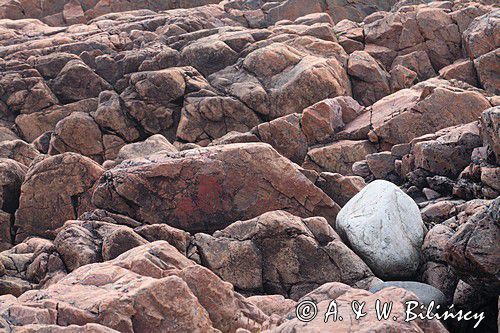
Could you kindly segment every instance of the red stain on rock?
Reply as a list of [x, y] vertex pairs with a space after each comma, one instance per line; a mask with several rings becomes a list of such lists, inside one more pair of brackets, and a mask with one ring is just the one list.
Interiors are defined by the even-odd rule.
[[197, 206], [203, 211], [207, 213], [215, 213], [219, 211], [222, 207], [222, 201], [221, 197], [222, 191], [222, 187], [219, 183], [216, 177], [210, 176], [201, 179], [198, 186], [197, 197]]
[[222, 186], [218, 182], [217, 178], [209, 175], [208, 177], [202, 178], [197, 185], [197, 189], [190, 190], [188, 194], [179, 199], [176, 206], [176, 215], [178, 219], [189, 224], [189, 220], [198, 218], [208, 214], [214, 214], [218, 212], [222, 209], [223, 203], [221, 198], [222, 192]]

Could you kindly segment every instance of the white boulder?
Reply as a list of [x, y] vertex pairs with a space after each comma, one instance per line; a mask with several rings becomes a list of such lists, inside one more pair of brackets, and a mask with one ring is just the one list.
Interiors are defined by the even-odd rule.
[[390, 182], [382, 180], [376, 180], [368, 185], [351, 199], [342, 209], [337, 217], [336, 224], [337, 231], [347, 244], [359, 255], [378, 277], [385, 279], [406, 278], [414, 275], [419, 265], [421, 248], [427, 230], [422, 220], [419, 209], [415, 202], [399, 188]]

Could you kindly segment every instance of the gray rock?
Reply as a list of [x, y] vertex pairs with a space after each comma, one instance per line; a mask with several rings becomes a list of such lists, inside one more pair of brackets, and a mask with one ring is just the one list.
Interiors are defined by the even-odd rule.
[[381, 180], [377, 180], [368, 185], [348, 202], [341, 210], [336, 221], [336, 228], [338, 233], [350, 246], [368, 265], [379, 278], [397, 278], [410, 277], [414, 275], [420, 262], [420, 251], [426, 231], [417, 205], [413, 200], [394, 184]]
[[409, 291], [413, 292], [419, 299], [422, 304], [428, 305], [431, 301], [435, 301], [435, 306], [439, 305], [442, 307], [447, 305], [448, 303], [444, 294], [438, 289], [430, 285], [423, 283], [411, 281], [391, 281], [389, 282], [383, 282], [379, 284], [374, 285], [369, 291], [375, 293], [385, 288], [391, 287], [395, 287], [402, 288]]

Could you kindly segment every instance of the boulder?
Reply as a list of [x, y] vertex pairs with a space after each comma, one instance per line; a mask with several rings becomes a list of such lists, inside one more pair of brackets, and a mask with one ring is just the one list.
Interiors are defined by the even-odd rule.
[[434, 306], [438, 305], [444, 307], [448, 304], [447, 300], [444, 294], [438, 289], [430, 285], [418, 282], [410, 281], [392, 281], [388, 282], [385, 282], [375, 285], [369, 289], [370, 292], [375, 293], [386, 288], [392, 287], [401, 288], [411, 292], [415, 294], [418, 298], [420, 302], [428, 307], [431, 302], [434, 302]]
[[363, 105], [367, 106], [372, 104], [391, 93], [389, 82], [389, 75], [377, 62], [370, 54], [365, 51], [355, 51], [350, 54], [348, 64], [348, 73], [351, 77], [353, 88], [353, 97]]
[[298, 114], [293, 114], [278, 118], [270, 122], [265, 123], [258, 125], [253, 132], [259, 137], [261, 141], [270, 144], [279, 153], [293, 162], [298, 164], [302, 163], [307, 153], [308, 146], [307, 142], [307, 138], [303, 132], [301, 124], [302, 115]]
[[93, 185], [104, 171], [97, 163], [86, 157], [73, 153], [65, 153], [60, 155], [45, 158], [32, 165], [28, 170], [24, 182], [21, 187], [21, 194], [19, 202], [19, 208], [16, 212], [15, 225], [17, 229], [16, 241], [21, 241], [29, 236], [36, 235], [55, 238], [55, 230], [63, 225], [65, 221], [75, 219], [82, 213], [89, 210], [92, 206], [90, 201]]
[[487, 91], [491, 93], [496, 95], [500, 94], [500, 67], [499, 63], [500, 55], [500, 47], [494, 50], [481, 56], [474, 60], [474, 64], [477, 74], [478, 80], [481, 86]]
[[396, 186], [386, 181], [377, 180], [369, 184], [349, 201], [342, 209], [337, 218], [336, 229], [349, 246], [363, 259], [378, 277], [384, 278], [413, 277], [420, 262], [421, 248], [426, 231], [418, 208], [414, 201]]
[[[407, 307], [406, 302], [411, 301], [420, 302], [419, 298], [413, 293], [404, 289], [392, 287], [386, 288], [374, 293], [340, 284], [334, 284], [324, 298], [318, 298], [315, 291], [303, 298], [303, 300], [313, 300], [316, 305], [318, 315], [310, 321], [300, 319], [294, 314], [285, 317], [285, 322], [276, 328], [272, 329], [271, 332], [326, 332], [330, 331], [341, 332], [355, 332], [362, 331], [368, 328], [374, 331], [419, 332], [437, 332], [444, 333], [448, 332], [441, 322], [435, 318], [431, 320], [418, 320], [408, 321], [404, 320]], [[378, 319], [376, 315], [376, 305], [380, 301], [382, 306], [391, 302], [392, 306], [389, 319], [385, 320]], [[351, 306], [356, 301], [363, 305], [363, 312], [367, 314], [355, 320]], [[330, 306], [333, 300], [337, 305], [337, 315], [330, 315], [325, 322], [325, 314], [330, 310], [335, 310]], [[299, 313], [306, 319], [313, 309], [306, 305]], [[313, 299], [319, 299], [316, 303]], [[317, 289], [327, 289], [321, 287]]]
[[474, 122], [465, 125], [453, 127], [441, 130], [434, 134], [437, 138], [428, 141], [416, 139], [417, 143], [414, 145], [413, 152], [415, 159], [415, 167], [423, 169], [433, 174], [455, 178], [459, 175], [462, 170], [471, 162], [470, 157], [474, 148], [480, 147], [482, 143], [480, 135], [478, 122]]
[[500, 10], [496, 9], [484, 15], [475, 18], [463, 34], [463, 41], [464, 47], [469, 57], [473, 60], [499, 47], [500, 47], [500, 41], [499, 37], [500, 31], [500, 27], [498, 23], [500, 19]]
[[312, 168], [317, 170], [335, 173], [339, 173], [343, 175], [352, 175], [352, 165], [356, 162], [364, 159], [366, 155], [377, 152], [377, 150], [375, 146], [367, 140], [359, 141], [341, 140], [331, 144], [309, 150], [306, 161], [303, 166], [307, 168], [312, 164]]
[[97, 221], [73, 221], [69, 220], [58, 231], [58, 233], [54, 241], [54, 245], [64, 262], [66, 267], [69, 272], [73, 271], [82, 266], [98, 262], [111, 260], [117, 257], [121, 254], [133, 248], [149, 243], [136, 233], [131, 228], [110, 223]]
[[115, 161], [119, 163], [125, 160], [143, 157], [162, 151], [175, 152], [178, 150], [161, 134], [157, 134], [150, 137], [144, 141], [130, 144], [123, 146], [119, 151], [115, 160]]
[[24, 180], [27, 171], [27, 167], [20, 163], [10, 159], [0, 158], [0, 210], [12, 214], [16, 211], [19, 205], [19, 197], [21, 193], [21, 186]]
[[49, 151], [50, 156], [66, 152], [74, 152], [91, 158], [99, 162], [103, 161], [104, 146], [103, 145], [103, 136], [98, 125], [89, 114], [80, 112], [75, 112], [58, 122], [51, 137]]
[[395, 163], [396, 157], [390, 152], [382, 152], [370, 154], [365, 157], [369, 168], [371, 173], [377, 179], [385, 179], [391, 174], [395, 172]]
[[487, 145], [494, 155], [497, 162], [500, 161], [500, 140], [498, 136], [500, 129], [500, 106], [495, 106], [497, 107], [490, 108], [484, 111], [481, 116], [481, 131], [483, 142]]
[[416, 73], [419, 81], [424, 81], [436, 75], [436, 74], [427, 54], [425, 51], [416, 51], [411, 53], [399, 56], [395, 58], [392, 64], [392, 68], [399, 65], [411, 70]]
[[[233, 332], [240, 328], [256, 330], [268, 317], [255, 306], [233, 290], [231, 284], [225, 283], [207, 269], [199, 266], [182, 255], [165, 241], [160, 241], [138, 247], [124, 253], [115, 259], [104, 263], [86, 265], [76, 270], [54, 284], [42, 290], [28, 292], [18, 298], [11, 296], [1, 296], [2, 313], [8, 313], [7, 321], [21, 330], [24, 325], [36, 324], [65, 326], [86, 323], [96, 323], [121, 332], [201, 331], [206, 332], [228, 331]], [[171, 316], [176, 320], [163, 320]], [[96, 308], [100, 309], [98, 313], [91, 312]], [[11, 309], [23, 309], [15, 312]]]
[[0, 277], [0, 293], [3, 295], [9, 295], [19, 296], [29, 290], [46, 287], [56, 282], [66, 275], [66, 268], [61, 258], [50, 240], [33, 237], [13, 247], [2, 252], [0, 256], [0, 267], [2, 267], [2, 273]]
[[405, 67], [400, 65], [396, 65], [391, 69], [389, 73], [390, 77], [390, 83], [391, 91], [394, 92], [404, 89], [409, 88], [414, 85], [417, 81], [417, 73]]
[[344, 127], [342, 107], [335, 99], [328, 99], [317, 103], [303, 110], [301, 126], [309, 144], [322, 143], [332, 138], [333, 134], [340, 130]]
[[313, 216], [325, 216], [332, 224], [340, 208], [329, 197], [306, 178], [297, 167], [266, 144], [258, 143], [248, 143], [217, 146], [174, 153], [164, 152], [144, 158], [126, 161], [105, 173], [100, 180], [93, 194], [93, 203], [101, 208], [127, 215], [142, 223], [149, 224], [166, 223], [174, 227], [193, 232], [199, 231], [210, 232], [220, 229], [239, 219], [249, 219], [271, 210], [284, 209], [295, 215], [306, 217]]
[[236, 289], [249, 293], [263, 292], [269, 294], [278, 294], [296, 300], [324, 283], [333, 281], [354, 284], [373, 276], [367, 265], [345, 245], [324, 218], [317, 217], [302, 219], [282, 211], [266, 213], [254, 219], [236, 222], [225, 229], [217, 232], [212, 236], [196, 233], [194, 242], [200, 255], [202, 263], [226, 281], [232, 283]]
[[363, 189], [366, 185], [366, 184], [363, 178], [358, 176], [344, 176], [338, 173], [322, 172], [319, 179], [317, 180], [316, 185], [321, 188], [324, 192], [342, 207], [355, 195]]
[[269, 316], [276, 315], [281, 317], [286, 315], [291, 311], [295, 309], [297, 302], [290, 299], [287, 299], [281, 295], [257, 295], [253, 296], [247, 297], [247, 300], [254, 304], [264, 313]]
[[53, 132], [58, 122], [75, 112], [88, 113], [94, 111], [97, 106], [97, 99], [91, 98], [64, 105], [59, 105], [48, 108], [38, 112], [27, 114], [23, 114], [16, 117], [15, 123], [23, 137], [29, 142], [31, 142], [41, 135], [48, 132]]
[[500, 199], [497, 198], [478, 212], [468, 219], [448, 241], [445, 248], [445, 258], [449, 265], [453, 267], [459, 277], [470, 285], [479, 290], [488, 293], [498, 293], [500, 289], [500, 282], [498, 274], [498, 266], [500, 252], [498, 240], [500, 236], [499, 214], [500, 210]]
[[112, 90], [112, 86], [99, 76], [89, 67], [83, 62], [79, 60], [71, 60], [63, 67], [52, 83], [52, 88], [54, 92], [60, 100], [66, 103], [73, 102], [94, 97], [98, 97], [100, 92], [106, 90]]
[[460, 84], [434, 78], [417, 84], [410, 89], [404, 89], [386, 97], [373, 104], [369, 110], [347, 125], [343, 131], [337, 135], [342, 138], [359, 140], [368, 138], [368, 133], [375, 137], [381, 145], [390, 147], [395, 144], [406, 143], [417, 137], [437, 131], [444, 128], [469, 123], [477, 120], [483, 111], [491, 107], [490, 103], [480, 92], [472, 90], [468, 85], [460, 88]]
[[11, 159], [20, 163], [27, 167], [29, 167], [33, 160], [41, 154], [37, 150], [33, 145], [29, 144], [22, 140], [9, 140], [7, 141], [0, 142], [0, 158], [4, 158]]
[[447, 66], [442, 68], [439, 72], [440, 77], [449, 80], [459, 80], [470, 84], [474, 86], [478, 86], [479, 84], [476, 70], [474, 66], [474, 62], [469, 59], [460, 59]]

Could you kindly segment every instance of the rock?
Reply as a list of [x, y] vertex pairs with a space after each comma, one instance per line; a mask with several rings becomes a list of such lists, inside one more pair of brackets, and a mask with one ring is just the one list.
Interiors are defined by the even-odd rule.
[[92, 187], [104, 171], [99, 165], [88, 158], [74, 153], [67, 153], [45, 158], [29, 168], [21, 188], [19, 208], [16, 212], [15, 226], [17, 227], [16, 241], [21, 241], [30, 235], [37, 235], [49, 237], [55, 237], [55, 229], [63, 225], [65, 221], [76, 218], [82, 213], [89, 210], [92, 206], [90, 201], [91, 197]]
[[341, 1], [337, 0], [330, 0], [327, 2], [329, 11], [328, 12], [332, 17], [335, 22], [339, 22], [343, 19], [347, 19], [352, 20], [358, 22], [362, 21], [365, 17], [375, 12], [382, 11], [388, 11], [395, 2], [394, 0], [384, 1], [369, 1], [361, 0], [353, 1], [347, 4]]
[[490, 108], [490, 104], [480, 92], [454, 87], [454, 83], [434, 78], [420, 83], [409, 89], [401, 90], [380, 100], [371, 106], [369, 110], [350, 123], [337, 135], [342, 138], [361, 140], [367, 138], [370, 130], [375, 133], [380, 144], [387, 146], [409, 142], [413, 139], [426, 134], [433, 133], [441, 129], [476, 121], [483, 111]]
[[322, 284], [331, 281], [338, 281], [352, 285], [373, 275], [364, 262], [345, 246], [324, 218], [317, 217], [302, 219], [282, 211], [277, 211], [264, 214], [252, 220], [236, 222], [225, 229], [217, 232], [212, 236], [204, 234], [197, 234], [194, 241], [203, 263], [223, 279], [233, 284], [237, 290], [241, 290], [247, 293], [262, 292], [269, 294], [278, 294], [296, 300]]
[[259, 137], [261, 141], [269, 144], [285, 157], [298, 164], [302, 163], [306, 155], [308, 146], [306, 137], [302, 130], [301, 123], [302, 116], [299, 114], [292, 114], [287, 116], [281, 117], [270, 122], [261, 124], [256, 127], [254, 132]]
[[0, 251], [9, 250], [12, 246], [13, 242], [11, 234], [11, 232], [12, 214], [7, 213], [1, 210], [0, 211]]
[[[257, 113], [274, 119], [287, 114], [300, 113], [307, 107], [327, 98], [347, 95], [351, 95], [350, 83], [345, 68], [347, 56], [340, 46], [334, 42], [322, 40], [314, 36], [297, 40], [293, 39], [286, 43], [275, 42], [265, 44], [249, 53], [243, 60], [241, 68], [229, 67], [210, 76], [209, 80], [211, 84], [220, 91], [228, 93]], [[331, 26], [326, 25], [327, 29], [331, 35]], [[313, 47], [311, 43], [317, 47]]]
[[31, 145], [22, 140], [14, 140], [10, 141], [6, 141], [0, 142], [0, 158], [6, 158], [14, 160], [26, 166], [30, 166], [33, 160], [40, 155], [40, 154], [33, 145]]
[[316, 184], [318, 186], [330, 197], [342, 207], [355, 195], [363, 189], [366, 185], [366, 184], [363, 178], [358, 176], [344, 176], [340, 174], [335, 173], [324, 172], [320, 174], [320, 177]]
[[343, 174], [344, 175], [352, 175], [352, 165], [356, 162], [364, 159], [366, 155], [376, 152], [378, 150], [368, 141], [357, 141], [341, 140], [325, 146], [311, 149], [308, 153], [304, 167], [307, 167], [308, 160], [314, 163], [317, 169], [324, 171]]
[[437, 76], [427, 54], [425, 51], [416, 51], [411, 53], [399, 56], [395, 58], [392, 64], [392, 69], [396, 66], [400, 65], [415, 72], [417, 75], [419, 81], [423, 81], [435, 76]]
[[474, 65], [477, 73], [478, 79], [482, 87], [487, 91], [497, 95], [500, 94], [500, 81], [499, 77], [500, 73], [500, 67], [499, 63], [500, 53], [500, 49], [495, 49], [495, 50], [483, 55], [478, 58], [474, 60]]
[[88, 98], [97, 97], [101, 91], [113, 89], [112, 88], [109, 83], [96, 74], [84, 62], [77, 60], [71, 60], [65, 65], [54, 80], [52, 85], [54, 93], [65, 103], [78, 101]]
[[381, 15], [364, 25], [364, 32], [366, 45], [365, 50], [384, 64], [386, 68], [390, 68], [394, 59], [399, 55], [403, 55], [417, 51], [425, 51], [434, 69], [438, 70], [445, 66], [450, 64], [461, 56], [461, 42], [459, 26], [445, 9], [425, 6], [411, 6], [385, 15]]
[[[267, 316], [242, 296], [234, 292], [229, 284], [225, 283], [214, 274], [184, 257], [165, 241], [159, 241], [132, 249], [113, 260], [104, 263], [87, 265], [77, 270], [45, 289], [27, 293], [16, 299], [11, 296], [3, 296], [2, 311], [22, 306], [23, 312], [9, 311], [8, 321], [14, 326], [21, 327], [26, 324], [67, 325], [84, 323], [97, 323], [122, 332], [170, 331], [175, 330], [214, 332], [218, 330], [225, 331], [235, 331], [239, 328], [255, 329], [266, 320]], [[99, 315], [92, 315], [88, 311], [96, 306], [100, 308]], [[174, 316], [176, 321], [159, 319], [169, 315]], [[5, 302], [5, 297], [11, 297], [9, 302]], [[84, 284], [79, 283], [84, 280]]]
[[443, 200], [431, 203], [424, 207], [421, 211], [422, 219], [426, 222], [440, 223], [451, 217], [454, 208], [464, 202], [460, 200]]
[[367, 106], [372, 104], [378, 100], [390, 94], [389, 76], [370, 54], [364, 51], [355, 51], [350, 54], [348, 64], [348, 73], [351, 77], [353, 84], [353, 97], [363, 105]]
[[101, 0], [85, 1], [81, 3], [70, 0], [57, 1], [49, 4], [43, 7], [37, 6], [36, 1], [26, 1], [21, 4], [15, 1], [7, 0], [0, 8], [0, 18], [21, 19], [35, 18], [57, 25], [70, 25], [79, 23], [83, 23], [90, 19], [110, 13], [124, 12], [136, 10], [139, 13], [144, 10], [148, 13], [152, 13], [152, 10], [157, 11], [179, 8], [189, 8], [218, 2], [213, 0], [191, 1], [185, 1], [181, 3], [177, 3], [173, 1], [166, 1], [154, 0], [138, 2], [131, 2], [119, 0], [116, 2], [110, 3]]
[[149, 156], [149, 155], [163, 151], [173, 152], [177, 152], [177, 150], [165, 137], [160, 134], [158, 134], [150, 137], [143, 142], [134, 143], [123, 146], [119, 151], [115, 160], [115, 161], [119, 163], [125, 160]]
[[500, 15], [500, 10], [494, 10], [475, 19], [463, 33], [463, 43], [467, 53], [471, 59], [475, 59], [482, 55], [487, 53], [499, 47], [500, 41], [498, 38], [499, 32], [499, 27], [498, 23]]
[[227, 44], [222, 41], [205, 40], [201, 39], [185, 47], [181, 53], [182, 62], [192, 66], [205, 76], [207, 76], [225, 68], [226, 67], [233, 64], [238, 60], [238, 56], [236, 52], [230, 48]]
[[18, 116], [15, 121], [16, 125], [26, 140], [32, 141], [41, 135], [47, 132], [53, 132], [58, 122], [75, 112], [88, 113], [94, 111], [97, 106], [97, 99], [91, 98], [68, 104], [61, 106], [54, 106], [42, 111]]
[[229, 132], [220, 138], [214, 140], [209, 144], [212, 145], [220, 145], [236, 143], [241, 143], [260, 142], [259, 138], [254, 134], [250, 132], [247, 132], [243, 133], [235, 131], [233, 131]]
[[472, 330], [475, 325], [477, 330], [478, 329], [486, 331], [493, 331], [497, 328], [497, 324], [498, 298], [494, 295], [483, 293], [474, 288], [463, 281], [459, 281], [455, 293], [453, 303], [455, 304], [455, 308], [465, 311], [471, 311], [474, 313], [484, 313], [484, 319], [477, 327], [475, 321], [473, 322], [463, 323], [451, 322], [450, 328], [458, 330]]
[[[369, 291], [352, 288], [344, 285], [343, 288], [339, 287], [334, 288], [332, 295], [326, 299], [318, 302], [317, 307], [319, 315], [309, 322], [300, 321], [295, 315], [291, 318], [286, 318], [284, 323], [278, 327], [271, 330], [271, 332], [323, 332], [331, 330], [337, 332], [354, 332], [361, 331], [367, 327], [375, 331], [392, 330], [399, 332], [412, 331], [435, 332], [447, 332], [446, 328], [435, 318], [429, 321], [413, 320], [415, 321], [394, 320], [381, 321], [377, 319], [375, 308], [376, 301], [379, 300], [382, 304], [392, 302], [392, 308], [391, 315], [400, 318], [405, 318], [406, 302], [411, 301], [419, 301], [419, 298], [411, 292], [400, 288], [391, 287], [383, 289], [373, 294]], [[351, 305], [355, 301], [365, 304], [363, 310], [367, 315], [356, 320], [352, 317], [352, 312]], [[336, 301], [338, 310], [336, 318], [344, 318], [344, 320], [333, 320], [333, 315], [327, 318], [327, 322], [325, 323], [323, 314], [327, 313], [332, 300]], [[353, 320], [346, 320], [345, 318], [350, 318]]]
[[86, 19], [84, 15], [84, 12], [81, 6], [79, 1], [75, 0], [73, 0], [64, 5], [63, 13], [64, 21], [69, 25], [81, 23], [85, 23]]
[[439, 198], [441, 195], [437, 192], [429, 188], [425, 188], [421, 190], [427, 199], [428, 200], [433, 200]]
[[349, 55], [355, 51], [360, 51], [364, 49], [364, 39], [363, 30], [359, 23], [354, 22], [349, 20], [342, 20], [337, 23], [334, 28], [336, 34], [338, 38], [340, 44]]
[[437, 139], [430, 141], [425, 141], [417, 142], [414, 147], [413, 152], [415, 156], [415, 166], [428, 171], [434, 174], [455, 178], [470, 162], [470, 157], [473, 149], [482, 145], [482, 142], [479, 131], [478, 122], [468, 124], [441, 130], [436, 133]]
[[59, 255], [56, 251], [51, 241], [44, 239], [33, 237], [1, 253], [0, 258], [1, 266], [4, 268], [2, 276], [0, 276], [0, 291], [2, 295], [10, 295], [19, 296], [28, 290], [46, 287], [56, 282], [67, 274], [64, 264]]
[[371, 173], [370, 169], [366, 160], [361, 160], [363, 161], [358, 161], [352, 164], [352, 171], [354, 175], [364, 178], [368, 177]]
[[389, 73], [390, 77], [390, 82], [391, 92], [395, 92], [399, 90], [409, 88], [415, 84], [417, 80], [417, 73], [405, 67], [400, 65], [396, 65], [391, 69]]
[[391, 287], [401, 288], [411, 292], [416, 295], [421, 303], [427, 306], [432, 302], [434, 302], [436, 307], [437, 304], [444, 308], [448, 303], [446, 298], [444, 294], [438, 289], [432, 286], [422, 283], [410, 281], [392, 281], [390, 282], [385, 282], [376, 285], [369, 289], [370, 292], [375, 293], [386, 288]]
[[495, 106], [497, 107], [490, 108], [484, 111], [481, 116], [481, 132], [483, 140], [489, 147], [494, 154], [497, 162], [500, 161], [500, 140], [498, 137], [498, 133], [500, 130], [500, 106]]
[[469, 218], [467, 222], [459, 228], [455, 235], [448, 240], [445, 250], [445, 259], [456, 271], [458, 276], [463, 280], [478, 290], [488, 293], [498, 293], [500, 288], [500, 283], [497, 272], [497, 264], [499, 260], [499, 240], [500, 227], [497, 221], [500, 221], [499, 212], [500, 199], [498, 198]]
[[430, 285], [436, 288], [442, 292], [445, 296], [448, 304], [453, 303], [453, 296], [455, 289], [457, 285], [458, 279], [454, 273], [452, 268], [446, 264], [430, 261], [425, 263], [422, 267], [423, 273], [422, 271], [421, 281]]
[[180, 253], [187, 255], [188, 248], [192, 239], [190, 234], [179, 229], [173, 228], [165, 224], [155, 224], [153, 225], [147, 225], [138, 227], [133, 230], [142, 237], [150, 242], [153, 242], [159, 240], [164, 240], [176, 248]]
[[497, 191], [500, 191], [500, 168], [498, 167], [494, 168], [482, 167], [481, 170], [481, 182], [486, 185], [490, 186], [492, 188]]
[[344, 127], [342, 107], [337, 101], [336, 99], [328, 99], [317, 103], [303, 110], [301, 126], [309, 144], [313, 144], [325, 142], [331, 138], [333, 134], [340, 130]]
[[376, 179], [386, 179], [386, 177], [395, 172], [395, 162], [396, 158], [389, 152], [382, 152], [380, 153], [376, 153], [370, 154], [365, 156], [368, 166], [370, 169], [371, 174], [373, 174]]
[[0, 209], [5, 212], [12, 214], [14, 214], [19, 205], [19, 198], [21, 190], [21, 186], [24, 180], [27, 170], [27, 168], [22, 164], [10, 159], [0, 158]]
[[421, 218], [418, 208], [411, 198], [402, 192], [397, 186], [385, 181], [378, 180], [369, 184], [349, 201], [342, 209], [338, 216], [336, 223], [336, 229], [349, 246], [366, 262], [378, 277], [385, 278], [410, 277], [415, 273], [420, 261], [420, 251], [426, 230]]
[[109, 223], [94, 221], [68, 221], [60, 229], [54, 241], [54, 245], [62, 258], [69, 272], [73, 271], [80, 267], [85, 265], [114, 259], [124, 252], [147, 243], [147, 241], [137, 234], [130, 228]]
[[66, 152], [74, 152], [91, 158], [99, 162], [103, 161], [104, 146], [103, 145], [103, 137], [100, 128], [91, 116], [85, 113], [75, 112], [58, 122], [53, 133], [50, 141], [49, 154], [54, 155]]
[[462, 59], [455, 62], [441, 69], [439, 72], [439, 76], [447, 80], [451, 80], [453, 79], [462, 81], [470, 84], [474, 86], [478, 86], [479, 84], [477, 77], [476, 68], [475, 70], [474, 63], [470, 60], [466, 59]]
[[254, 304], [263, 312], [268, 316], [277, 315], [281, 317], [284, 316], [291, 311], [295, 309], [297, 302], [290, 299], [287, 299], [281, 295], [264, 295], [260, 296], [251, 296], [246, 299]]
[[171, 226], [192, 232], [200, 231], [211, 232], [225, 227], [236, 220], [252, 218], [270, 210], [283, 209], [299, 216], [325, 216], [332, 224], [340, 208], [329, 197], [316, 187], [289, 161], [280, 155], [268, 145], [260, 143], [247, 143], [212, 147], [175, 153], [163, 153], [124, 163], [106, 172], [100, 180], [93, 195], [93, 203], [99, 207], [130, 216], [140, 222], [150, 224], [167, 223]]

